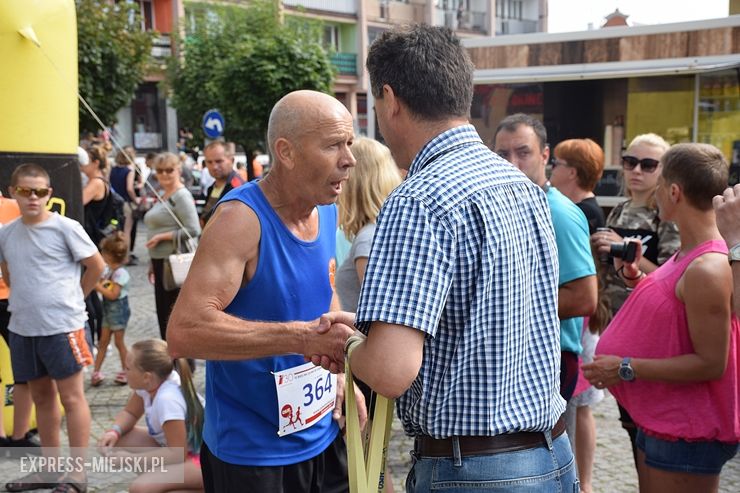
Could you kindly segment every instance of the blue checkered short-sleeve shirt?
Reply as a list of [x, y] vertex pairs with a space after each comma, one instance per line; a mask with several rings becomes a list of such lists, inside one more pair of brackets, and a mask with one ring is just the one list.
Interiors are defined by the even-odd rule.
[[406, 180], [389, 197], [381, 210], [360, 296], [356, 319], [358, 328], [366, 333], [374, 320], [416, 328], [426, 334], [422, 366], [412, 386], [397, 400], [397, 410], [407, 434], [441, 438], [456, 435], [491, 435], [519, 431], [544, 431], [550, 429], [566, 407], [558, 392], [560, 359], [557, 295], [558, 272], [557, 251], [547, 200], [543, 192], [518, 170], [486, 148], [472, 125], [463, 125], [444, 132], [425, 145], [413, 161]]

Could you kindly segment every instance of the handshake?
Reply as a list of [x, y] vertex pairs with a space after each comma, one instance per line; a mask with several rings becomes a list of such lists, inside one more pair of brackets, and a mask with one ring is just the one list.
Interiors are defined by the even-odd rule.
[[340, 373], [344, 372], [345, 346], [350, 336], [356, 335], [365, 338], [353, 328], [355, 313], [338, 311], [324, 314], [318, 319], [308, 323], [308, 330], [304, 337], [304, 356], [306, 360], [333, 373]]

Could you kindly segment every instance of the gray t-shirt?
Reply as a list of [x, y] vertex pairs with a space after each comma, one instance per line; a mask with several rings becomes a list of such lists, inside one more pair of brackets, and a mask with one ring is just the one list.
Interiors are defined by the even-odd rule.
[[340, 300], [342, 310], [354, 312], [357, 308], [362, 279], [358, 278], [355, 262], [358, 258], [368, 257], [370, 253], [373, 238], [376, 227], [375, 223], [370, 223], [361, 228], [354, 239], [346, 258], [337, 271], [335, 278], [335, 282], [336, 290]]
[[[181, 187], [165, 201], [192, 237], [197, 238], [201, 232], [199, 220], [192, 195], [187, 188]], [[144, 216], [144, 222], [148, 230], [147, 240], [151, 238], [157, 234], [176, 231], [182, 246], [188, 239], [187, 234], [183, 231], [162, 202], [158, 200]], [[148, 251], [151, 259], [163, 259], [175, 252], [177, 242], [175, 237], [175, 241], [161, 241]]]
[[18, 219], [0, 228], [0, 260], [7, 263], [11, 284], [11, 290], [8, 309], [12, 313], [8, 330], [23, 336], [45, 336], [71, 332], [82, 328], [87, 317], [81, 283], [81, 261], [97, 253], [97, 248], [79, 223], [71, 219], [53, 213], [48, 219], [38, 224], [27, 225]]

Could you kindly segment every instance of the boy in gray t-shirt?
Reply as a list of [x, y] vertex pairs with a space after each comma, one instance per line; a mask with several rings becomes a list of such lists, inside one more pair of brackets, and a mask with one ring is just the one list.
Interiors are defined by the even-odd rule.
[[[16, 379], [28, 382], [36, 409], [39, 433], [42, 447], [59, 447], [61, 418], [58, 411], [56, 393], [57, 388], [65, 410], [70, 447], [88, 447], [90, 428], [90, 412], [84, 393], [82, 367], [92, 363], [92, 357], [84, 335], [85, 309], [84, 297], [92, 290], [104, 267], [103, 259], [80, 224], [70, 219], [48, 211], [46, 206], [52, 191], [48, 174], [43, 168], [35, 164], [22, 164], [11, 175], [10, 194], [18, 204], [22, 216], [0, 229], [0, 268], [7, 285], [12, 286], [9, 302], [11, 316], [9, 341], [13, 372]], [[50, 471], [43, 476], [38, 471], [5, 485], [9, 491], [19, 491], [30, 483], [67, 483], [69, 490], [84, 491], [86, 480], [84, 471], [71, 472], [66, 476]], [[81, 278], [82, 266], [86, 270]]]

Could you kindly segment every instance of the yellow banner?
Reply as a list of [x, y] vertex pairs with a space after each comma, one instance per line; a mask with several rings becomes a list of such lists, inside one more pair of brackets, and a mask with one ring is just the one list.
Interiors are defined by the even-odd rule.
[[78, 84], [76, 15], [74, 0], [1, 0], [0, 6], [0, 112], [4, 116], [0, 121], [0, 152], [18, 152], [64, 154], [75, 154], [78, 141], [78, 109], [77, 90]]

